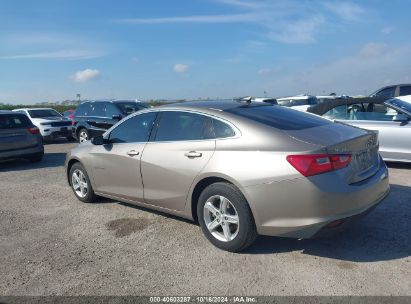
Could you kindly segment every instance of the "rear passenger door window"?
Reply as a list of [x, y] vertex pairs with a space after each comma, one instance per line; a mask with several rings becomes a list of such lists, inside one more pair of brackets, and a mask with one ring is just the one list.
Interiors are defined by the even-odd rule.
[[172, 111], [162, 111], [160, 114], [159, 121], [155, 138], [155, 141], [174, 141], [201, 140], [213, 138], [212, 129], [211, 118], [203, 115], [188, 112]]
[[84, 103], [79, 105], [75, 112], [75, 116], [86, 116], [90, 114], [91, 110], [90, 103]]
[[96, 103], [92, 104], [92, 111], [91, 116], [100, 117], [105, 117], [105, 104], [101, 102]]

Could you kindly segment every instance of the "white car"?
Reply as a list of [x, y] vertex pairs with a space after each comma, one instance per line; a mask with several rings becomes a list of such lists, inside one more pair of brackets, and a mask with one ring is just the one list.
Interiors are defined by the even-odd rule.
[[318, 104], [317, 99], [315, 96], [307, 95], [299, 95], [297, 96], [287, 97], [281, 98], [277, 98], [277, 102], [279, 105], [289, 107], [293, 109], [306, 112], [308, 108], [312, 106]]
[[20, 109], [14, 109], [13, 111], [22, 113], [28, 116], [28, 117], [35, 126], [39, 128], [41, 134], [45, 140], [52, 139], [59, 137], [65, 137], [69, 140], [73, 140], [72, 133], [72, 124], [70, 120], [64, 117], [58, 112], [53, 109], [49, 108], [24, 108]]

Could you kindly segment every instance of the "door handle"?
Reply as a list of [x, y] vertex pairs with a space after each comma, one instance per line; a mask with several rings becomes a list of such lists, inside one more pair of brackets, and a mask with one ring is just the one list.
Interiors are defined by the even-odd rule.
[[202, 155], [202, 153], [194, 151], [191, 151], [184, 154], [184, 155], [189, 158], [194, 158], [203, 156]]
[[139, 152], [134, 150], [131, 150], [127, 152], [127, 155], [131, 156], [135, 156], [139, 155]]

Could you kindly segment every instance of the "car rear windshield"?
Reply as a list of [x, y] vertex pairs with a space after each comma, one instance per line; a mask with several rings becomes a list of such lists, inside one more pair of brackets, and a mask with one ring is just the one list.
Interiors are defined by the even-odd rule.
[[120, 110], [124, 115], [129, 115], [137, 111], [148, 108], [149, 106], [143, 103], [131, 102], [127, 103], [116, 103], [116, 104]]
[[333, 123], [328, 120], [317, 116], [299, 111], [277, 106], [266, 105], [268, 106], [245, 106], [229, 109], [224, 111], [267, 125], [281, 130], [298, 130], [316, 127]]
[[32, 125], [29, 119], [24, 115], [15, 115], [12, 114], [8, 115], [0, 115], [0, 129], [12, 129], [27, 128], [31, 126]]
[[28, 110], [30, 117], [35, 118], [54, 117], [58, 117], [62, 115], [58, 113], [58, 112], [52, 109], [38, 109], [34, 110]]

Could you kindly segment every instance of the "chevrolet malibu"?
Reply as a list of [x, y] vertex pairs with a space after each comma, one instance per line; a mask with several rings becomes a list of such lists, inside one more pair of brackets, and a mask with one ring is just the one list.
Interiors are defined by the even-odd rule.
[[232, 252], [240, 251], [252, 244], [258, 234], [265, 235], [299, 238], [308, 238], [324, 234], [342, 227], [370, 211], [388, 195], [389, 189], [388, 171], [378, 152], [378, 142], [377, 133], [334, 122], [309, 114], [282, 107], [261, 103], [226, 101], [204, 102], [189, 102], [148, 109], [136, 113], [119, 122], [102, 135], [73, 149], [67, 156], [66, 167], [68, 182], [77, 198], [81, 201], [89, 203], [101, 196], [157, 210], [197, 221], [208, 240], [217, 247]]

